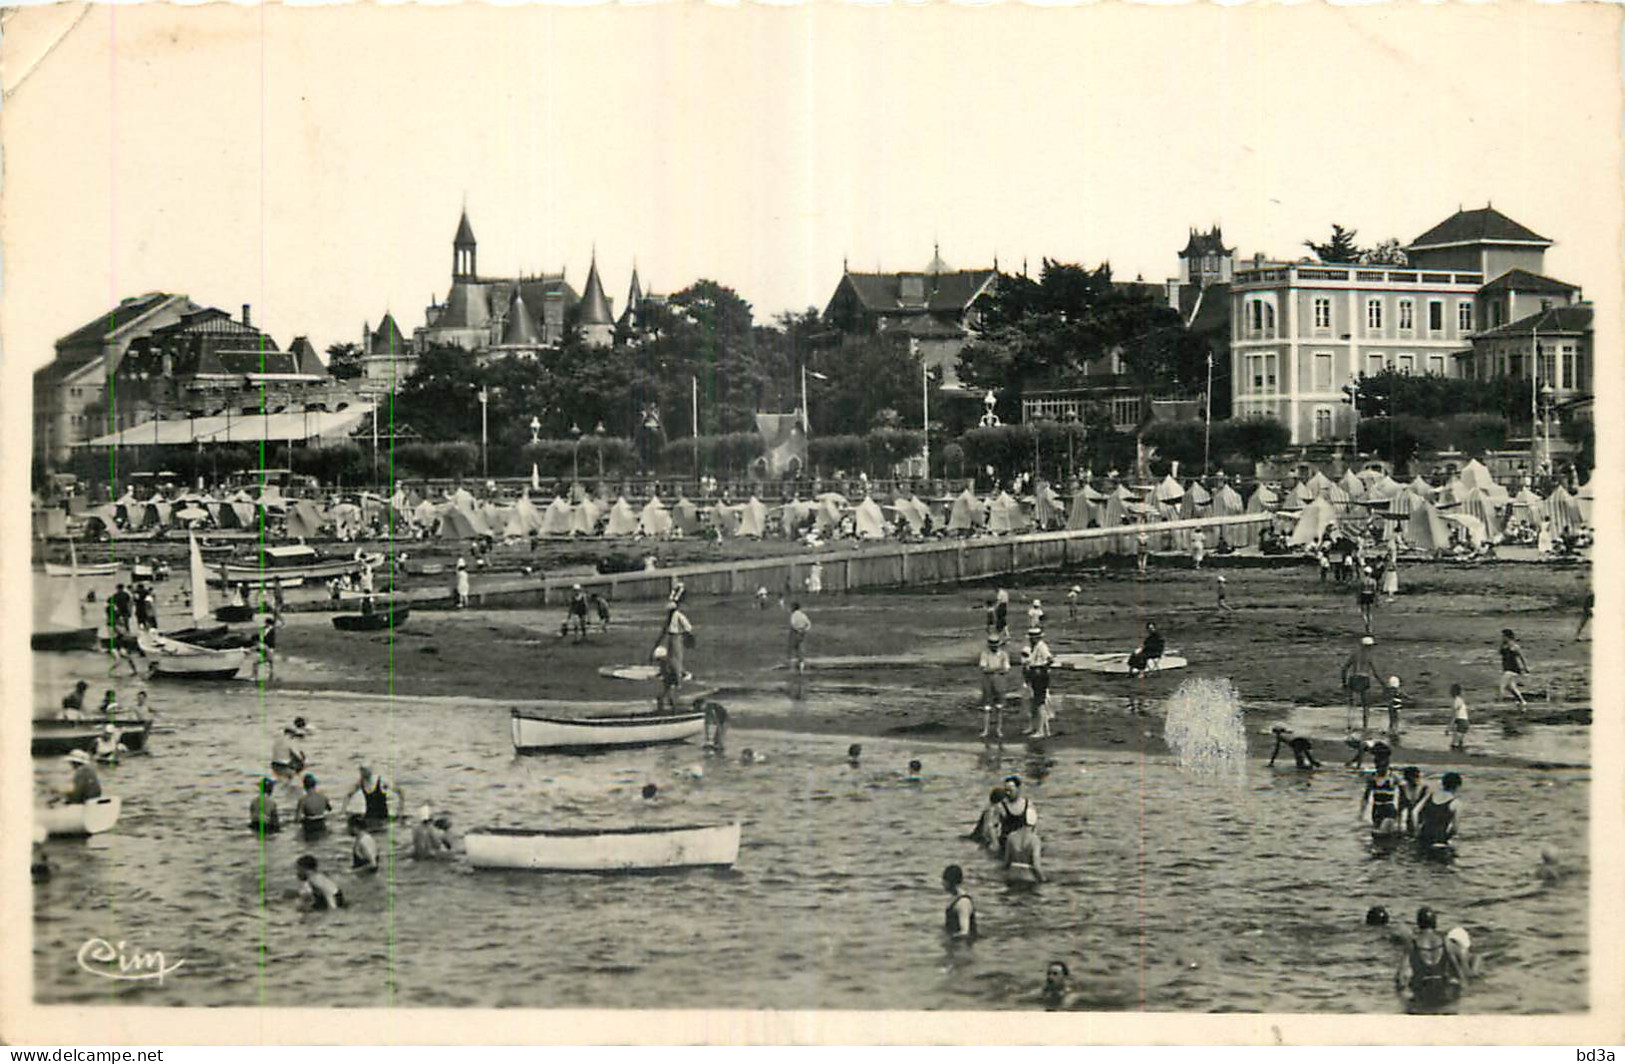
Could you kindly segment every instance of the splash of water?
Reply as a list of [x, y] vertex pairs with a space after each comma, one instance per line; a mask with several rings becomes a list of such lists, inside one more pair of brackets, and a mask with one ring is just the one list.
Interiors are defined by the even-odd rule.
[[1184, 681], [1166, 702], [1165, 740], [1184, 770], [1197, 774], [1213, 776], [1239, 776], [1243, 773], [1246, 757], [1246, 737], [1238, 692], [1228, 679], [1193, 678]]

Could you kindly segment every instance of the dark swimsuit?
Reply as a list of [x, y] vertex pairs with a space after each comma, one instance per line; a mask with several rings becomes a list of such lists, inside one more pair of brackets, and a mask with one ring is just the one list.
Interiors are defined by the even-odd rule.
[[370, 790], [363, 788], [363, 793], [365, 800], [365, 819], [370, 822], [383, 822], [389, 819], [388, 801], [383, 789], [382, 781], [375, 781], [374, 789]]
[[1006, 802], [1000, 802], [1000, 838], [1001, 842], [1016, 831], [1029, 827], [1027, 820], [1027, 813], [1030, 807], [1024, 799], [1024, 805], [1019, 813], [1014, 812]]
[[[1435, 1003], [1447, 1000], [1451, 995], [1453, 988], [1448, 976], [1449, 968], [1448, 955], [1444, 941], [1435, 934], [1431, 937], [1437, 942], [1437, 946], [1424, 950], [1417, 938], [1413, 938], [1410, 948], [1410, 988], [1415, 999], [1422, 1002]], [[1435, 954], [1434, 959], [1429, 961], [1426, 954]]]
[[1455, 811], [1453, 802], [1435, 802], [1431, 793], [1418, 808], [1416, 815], [1417, 833], [1417, 842], [1421, 845], [1441, 845], [1449, 842], [1449, 832], [1454, 823]]
[[962, 899], [970, 899], [970, 894], [960, 893], [955, 896], [946, 909], [945, 914], [945, 931], [951, 939], [966, 939], [973, 940], [978, 937], [977, 922], [973, 903], [968, 929], [960, 927], [960, 920], [956, 910], [957, 902]]

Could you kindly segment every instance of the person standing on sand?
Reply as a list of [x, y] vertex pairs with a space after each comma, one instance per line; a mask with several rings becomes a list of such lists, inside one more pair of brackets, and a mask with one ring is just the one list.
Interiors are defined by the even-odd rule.
[[1191, 533], [1191, 544], [1190, 548], [1194, 571], [1200, 571], [1206, 548], [1205, 533], [1199, 528]]
[[1446, 731], [1450, 738], [1450, 749], [1454, 751], [1464, 751], [1466, 738], [1470, 728], [1470, 715], [1468, 706], [1464, 699], [1462, 684], [1452, 684], [1450, 690], [1452, 698], [1452, 720]]
[[1147, 572], [1150, 549], [1149, 537], [1143, 528], [1137, 533], [1135, 541], [1136, 561], [1138, 575], [1145, 576]]
[[1216, 590], [1217, 608], [1226, 612], [1235, 612], [1235, 608], [1228, 604], [1226, 596], [1227, 592], [1227, 580], [1223, 574], [1217, 574]]
[[1389, 676], [1387, 683], [1387, 707], [1389, 742], [1395, 748], [1399, 746], [1400, 731], [1399, 726], [1401, 713], [1404, 702], [1404, 698], [1401, 688], [1401, 682], [1399, 676]]
[[1357, 601], [1365, 632], [1369, 635], [1372, 630], [1373, 614], [1378, 592], [1378, 585], [1371, 567], [1365, 565], [1361, 572]]
[[1387, 539], [1387, 560], [1383, 571], [1382, 588], [1384, 595], [1391, 601], [1396, 597], [1399, 591], [1398, 568], [1398, 555], [1399, 533], [1395, 530], [1390, 530]]
[[1499, 690], [1503, 698], [1515, 699], [1520, 708], [1527, 708], [1527, 703], [1520, 686], [1520, 677], [1529, 671], [1527, 663], [1512, 629], [1502, 629], [1499, 650], [1501, 661], [1501, 674]]
[[694, 642], [693, 627], [679, 605], [672, 603], [668, 605], [668, 611], [657, 646], [665, 646], [680, 683], [684, 672], [684, 650]]
[[1053, 715], [1048, 706], [1048, 693], [1050, 682], [1050, 670], [1054, 661], [1054, 656], [1043, 637], [1042, 628], [1035, 626], [1028, 629], [1028, 646], [1024, 652], [1023, 672], [1031, 692], [1030, 727], [1027, 734], [1034, 738], [1049, 738], [1051, 733], [1050, 725]]
[[789, 664], [793, 670], [799, 672], [805, 670], [805, 643], [813, 623], [797, 601], [792, 604], [789, 620]]
[[1002, 641], [1006, 640], [1008, 629], [1009, 594], [1007, 590], [999, 588], [995, 596], [995, 628]]
[[1081, 587], [1077, 585], [1073, 585], [1069, 590], [1067, 594], [1068, 617], [1069, 621], [1075, 621], [1078, 615], [1077, 610], [1079, 598], [1081, 594]]
[[1002, 709], [1001, 676], [1008, 674], [1010, 667], [1009, 657], [1002, 646], [998, 633], [987, 636], [987, 645], [981, 653], [979, 663], [982, 680], [982, 692], [984, 724], [980, 738], [996, 737], [1002, 738]]
[[465, 559], [459, 558], [455, 567], [455, 582], [454, 587], [455, 607], [460, 610], [467, 607], [470, 593], [469, 578]]
[[1365, 635], [1343, 664], [1341, 670], [1341, 685], [1348, 691], [1348, 723], [1351, 731], [1353, 706], [1357, 695], [1361, 712], [1361, 734], [1369, 730], [1369, 690], [1373, 679], [1381, 682], [1381, 676], [1372, 661], [1371, 650], [1375, 642], [1373, 636]]

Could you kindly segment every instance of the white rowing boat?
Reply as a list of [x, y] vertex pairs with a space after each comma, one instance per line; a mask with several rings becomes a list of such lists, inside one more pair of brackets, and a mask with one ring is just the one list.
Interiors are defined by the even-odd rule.
[[114, 576], [118, 570], [118, 564], [114, 562], [102, 563], [87, 563], [76, 566], [50, 562], [44, 562], [44, 569], [47, 576], [54, 577], [90, 576]]
[[245, 648], [212, 649], [171, 639], [144, 629], [139, 637], [141, 649], [151, 661], [151, 675], [179, 679], [200, 679], [221, 680], [234, 678], [246, 661]]
[[536, 831], [509, 829], [483, 829], [467, 833], [465, 842], [468, 860], [475, 869], [512, 869], [538, 871], [604, 873], [644, 872], [706, 867], [731, 867], [737, 860], [741, 837], [740, 823], [716, 826], [653, 827]]
[[518, 752], [546, 751], [579, 752], [678, 743], [704, 734], [704, 712], [686, 712], [674, 714], [653, 714], [646, 712], [629, 712], [626, 703], [615, 703], [616, 714], [590, 717], [565, 717], [548, 715], [538, 711], [516, 708], [512, 711], [511, 728], [513, 744]]
[[98, 834], [111, 830], [118, 820], [121, 808], [121, 798], [104, 796], [81, 804], [67, 804], [35, 808], [35, 823], [51, 836], [81, 836]]
[[[1074, 671], [1084, 671], [1098, 673], [1125, 675], [1129, 673], [1129, 653], [1067, 653], [1055, 655], [1054, 667]], [[1166, 653], [1161, 657], [1148, 663], [1147, 672], [1153, 673], [1188, 667], [1188, 661], [1177, 653]]]

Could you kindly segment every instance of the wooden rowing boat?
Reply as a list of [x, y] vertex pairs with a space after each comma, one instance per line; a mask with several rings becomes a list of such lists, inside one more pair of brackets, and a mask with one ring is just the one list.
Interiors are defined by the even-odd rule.
[[30, 645], [32, 650], [46, 652], [95, 651], [98, 645], [98, 629], [93, 627], [84, 628], [52, 630], [31, 633]]
[[742, 826], [737, 822], [728, 825], [555, 830], [543, 831], [491, 828], [470, 832], [464, 837], [468, 859], [473, 868], [610, 874], [663, 871], [689, 868], [732, 867], [738, 859]]
[[212, 649], [178, 641], [150, 632], [141, 634], [141, 649], [151, 661], [151, 676], [176, 679], [222, 680], [234, 678], [244, 663], [247, 654], [243, 648]]
[[35, 808], [35, 823], [53, 837], [94, 835], [108, 831], [116, 824], [121, 810], [121, 799], [105, 796], [80, 804], [67, 804]]
[[[104, 723], [94, 721], [67, 721], [52, 718], [36, 719], [32, 722], [31, 756], [62, 756], [76, 749], [92, 751], [103, 732]], [[131, 718], [121, 720], [116, 718], [111, 722], [120, 730], [120, 740], [129, 752], [137, 752], [143, 749], [150, 729], [150, 722]]]
[[517, 752], [588, 752], [607, 749], [632, 748], [683, 742], [704, 734], [704, 712], [685, 712], [673, 714], [655, 714], [647, 712], [630, 712], [626, 704], [616, 703], [619, 712], [613, 715], [564, 717], [548, 715], [534, 710], [516, 708], [512, 710], [511, 729], [513, 744]]
[[77, 565], [77, 571], [73, 565], [64, 565], [59, 563], [45, 562], [44, 567], [46, 575], [52, 577], [90, 576], [115, 576], [119, 567], [117, 562], [97, 563], [88, 563]]
[[389, 630], [401, 627], [405, 624], [410, 614], [410, 608], [403, 605], [392, 609], [367, 613], [335, 615], [332, 619], [333, 626], [339, 631], [372, 631]]
[[[1124, 675], [1129, 674], [1128, 662], [1130, 655], [1126, 653], [1069, 653], [1055, 655], [1054, 667], [1065, 670]], [[1189, 664], [1185, 658], [1175, 653], [1165, 653], [1162, 657], [1149, 662], [1147, 672], [1154, 673], [1184, 668]]]

